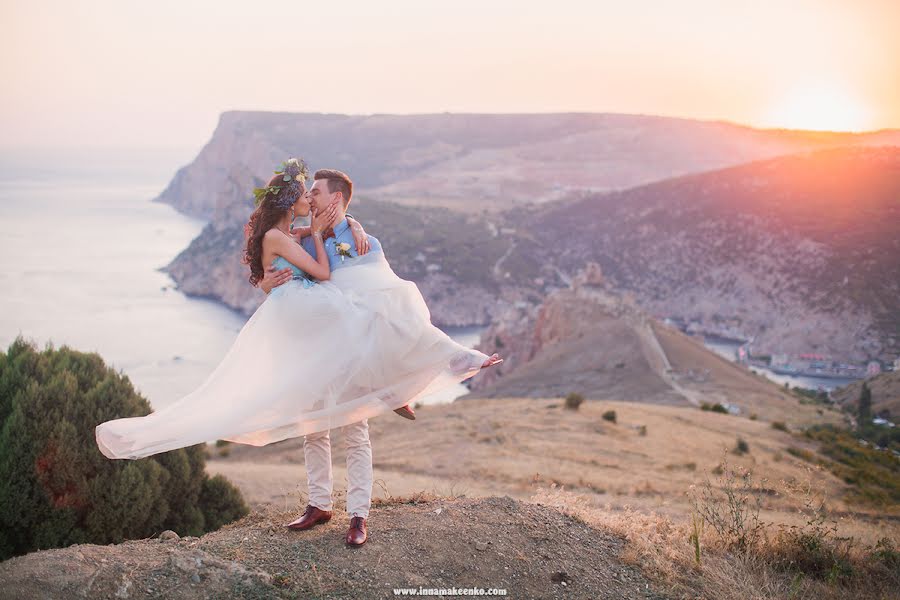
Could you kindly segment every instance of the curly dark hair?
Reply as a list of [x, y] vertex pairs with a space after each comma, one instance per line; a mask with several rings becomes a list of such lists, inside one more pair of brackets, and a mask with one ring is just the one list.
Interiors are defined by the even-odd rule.
[[[262, 198], [258, 206], [251, 215], [248, 223], [249, 233], [243, 255], [243, 262], [250, 267], [249, 282], [255, 287], [265, 277], [265, 269], [262, 260], [263, 251], [262, 246], [263, 238], [268, 230], [276, 226], [279, 221], [284, 217], [286, 210], [275, 206], [276, 193], [267, 192]], [[267, 186], [279, 186], [284, 182], [281, 174], [273, 176]], [[307, 191], [304, 182], [300, 182], [300, 190], [298, 198]], [[283, 189], [281, 193], [286, 193]]]

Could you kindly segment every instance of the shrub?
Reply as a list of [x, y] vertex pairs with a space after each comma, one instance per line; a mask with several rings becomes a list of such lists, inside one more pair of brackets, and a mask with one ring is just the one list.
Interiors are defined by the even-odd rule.
[[890, 538], [885, 537], [880, 539], [872, 550], [871, 557], [874, 561], [881, 564], [892, 572], [900, 572], [900, 552], [895, 548], [894, 543]]
[[689, 497], [694, 512], [713, 528], [720, 538], [729, 548], [746, 551], [756, 547], [763, 538], [765, 525], [759, 516], [761, 504], [754, 487], [750, 470], [738, 471], [729, 467], [726, 455], [713, 472], [720, 476], [716, 487], [708, 479], [698, 488], [692, 487]]
[[736, 454], [741, 455], [745, 454], [749, 452], [749, 446], [747, 442], [743, 439], [739, 437], [737, 440], [736, 445], [733, 451]]
[[584, 397], [580, 394], [573, 392], [569, 393], [565, 399], [565, 408], [572, 410], [578, 410], [579, 406], [584, 402]]
[[701, 402], [701, 410], [721, 413], [728, 414], [728, 410], [720, 403], [716, 403], [712, 404], [705, 402]]
[[768, 557], [777, 569], [796, 572], [834, 583], [840, 580], [847, 580], [853, 576], [853, 567], [850, 558], [853, 542], [852, 538], [842, 538], [837, 536], [837, 523], [829, 519], [825, 507], [824, 495], [815, 494], [809, 481], [802, 484], [787, 483], [787, 495], [798, 497], [802, 500], [803, 506], [799, 512], [806, 517], [805, 525], [779, 525], [779, 531], [774, 541], [767, 550]]
[[770, 426], [774, 429], [785, 432], [788, 432], [789, 430], [787, 426], [784, 422], [778, 421], [773, 421]]
[[200, 504], [203, 508], [206, 530], [210, 531], [237, 520], [248, 513], [239, 490], [220, 474], [210, 477], [204, 477], [200, 494]]
[[615, 410], [608, 410], [602, 414], [602, 418], [607, 421], [614, 423], [618, 422], [617, 421], [617, 416]]
[[822, 465], [851, 486], [850, 497], [855, 501], [881, 506], [895, 506], [900, 503], [900, 461], [888, 451], [883, 451], [861, 444], [855, 433], [830, 425], [816, 425], [805, 430], [804, 436], [820, 443], [819, 451], [824, 457], [800, 455], [789, 450], [793, 454]]
[[86, 542], [107, 544], [135, 538], [145, 538], [169, 528], [183, 535], [199, 535], [220, 525], [223, 518], [237, 518], [249, 512], [238, 491], [224, 479], [213, 481], [205, 474], [204, 443], [135, 461], [106, 459], [97, 448], [94, 431], [97, 424], [115, 418], [150, 414], [150, 404], [133, 389], [128, 378], [107, 367], [97, 354], [77, 352], [65, 346], [55, 351], [51, 346], [41, 352], [21, 338], [12, 343], [6, 353], [0, 352], [0, 560], [35, 550]]

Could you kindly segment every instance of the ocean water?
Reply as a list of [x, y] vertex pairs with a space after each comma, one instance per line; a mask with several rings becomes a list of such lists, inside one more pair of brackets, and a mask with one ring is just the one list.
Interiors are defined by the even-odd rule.
[[170, 207], [149, 201], [162, 190], [172, 172], [118, 156], [119, 162], [108, 168], [109, 160], [68, 162], [61, 168], [33, 167], [40, 162], [5, 160], [0, 175], [0, 344], [5, 349], [19, 334], [43, 347], [46, 343], [99, 353], [107, 362], [127, 375], [155, 409], [166, 405], [199, 385], [222, 357], [243, 324], [243, 317], [210, 301], [190, 299], [173, 289], [173, 281], [160, 270], [200, 232], [205, 222], [184, 216]]
[[[244, 317], [212, 301], [190, 298], [176, 290], [170, 277], [161, 271], [200, 232], [205, 221], [183, 216], [169, 206], [149, 201], [163, 189], [177, 167], [189, 159], [188, 152], [141, 153], [125, 150], [112, 153], [77, 153], [62, 160], [52, 153], [0, 153], [0, 345], [4, 350], [20, 335], [39, 344], [68, 345], [78, 350], [98, 352], [111, 366], [124, 372], [157, 410], [195, 389], [219, 363], [245, 321]], [[463, 329], [447, 332], [464, 344], [475, 345], [478, 330]], [[448, 403], [468, 390], [461, 385], [427, 401]], [[45, 157], [56, 156], [50, 166]]]

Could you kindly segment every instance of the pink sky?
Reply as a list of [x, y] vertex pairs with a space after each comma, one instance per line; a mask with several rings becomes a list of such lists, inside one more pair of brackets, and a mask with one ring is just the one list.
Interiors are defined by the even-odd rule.
[[854, 130], [900, 127], [900, 0], [758, 0], [754, 1], [700, 0], [611, 2], [463, 0], [452, 1], [312, 2], [261, 0], [250, 3], [197, 0], [38, 2], [0, 0], [1, 146], [199, 146], [208, 139], [221, 111], [236, 109], [366, 113], [481, 112], [624, 112], [726, 120], [754, 126]]

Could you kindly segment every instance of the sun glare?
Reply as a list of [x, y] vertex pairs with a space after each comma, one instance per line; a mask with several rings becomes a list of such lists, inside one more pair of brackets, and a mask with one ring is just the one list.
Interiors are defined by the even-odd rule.
[[769, 120], [774, 126], [795, 129], [826, 131], [861, 131], [871, 127], [869, 116], [860, 101], [848, 92], [832, 87], [798, 89], [782, 100]]

